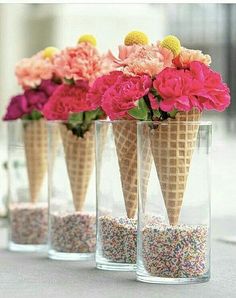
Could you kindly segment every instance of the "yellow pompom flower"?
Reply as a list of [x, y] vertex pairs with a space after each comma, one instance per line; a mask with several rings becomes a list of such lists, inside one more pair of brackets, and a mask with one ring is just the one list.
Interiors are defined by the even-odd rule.
[[173, 54], [175, 58], [178, 54], [179, 54], [181, 50], [181, 46], [180, 41], [177, 37], [172, 35], [170, 35], [166, 36], [160, 43], [162, 47], [169, 49]]
[[59, 52], [59, 50], [55, 47], [48, 47], [44, 49], [43, 52], [43, 57], [44, 59], [49, 58], [49, 59], [53, 57], [55, 54]]
[[129, 33], [125, 36], [124, 43], [126, 46], [130, 46], [136, 44], [143, 45], [147, 45], [148, 43], [148, 38], [146, 34], [142, 32], [138, 31], [133, 31]]
[[78, 43], [86, 42], [91, 44], [95, 47], [97, 43], [96, 38], [92, 35], [87, 34], [83, 35], [79, 38]]

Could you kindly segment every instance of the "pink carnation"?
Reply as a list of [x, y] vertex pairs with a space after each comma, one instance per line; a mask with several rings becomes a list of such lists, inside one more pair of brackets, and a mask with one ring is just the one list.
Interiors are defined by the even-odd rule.
[[160, 108], [164, 111], [169, 112], [175, 109], [182, 111], [189, 111], [195, 107], [202, 111], [204, 109], [210, 110], [214, 109], [222, 112], [230, 103], [230, 99], [229, 90], [226, 84], [223, 83], [220, 75], [212, 70], [203, 63], [195, 61], [190, 63], [189, 69], [183, 69], [179, 70], [171, 68], [167, 68], [158, 74], [153, 84], [154, 87], [163, 99], [160, 103]]
[[41, 112], [44, 106], [48, 101], [50, 97], [55, 91], [58, 87], [59, 85], [54, 82], [50, 80], [44, 80], [37, 89], [29, 89], [25, 90], [23, 94], [12, 97], [7, 108], [7, 111], [4, 117], [4, 120], [13, 120], [21, 118], [26, 115], [29, 115], [32, 111], [36, 111]]
[[54, 93], [50, 98], [46, 105], [44, 106], [43, 113], [46, 119], [51, 120], [68, 120], [69, 114], [74, 113], [92, 110], [92, 109], [89, 103], [86, 99], [86, 97], [89, 87], [87, 82], [83, 81], [79, 81], [74, 85], [62, 84]]
[[155, 45], [151, 45], [139, 46], [141, 45], [125, 46], [119, 47], [119, 59], [112, 58], [117, 65], [117, 67], [122, 69], [125, 74], [130, 75], [142, 75], [146, 74], [153, 77], [162, 71], [165, 67], [173, 67], [172, 61], [173, 59], [173, 55], [171, 51], [165, 48], [162, 48], [158, 43]]
[[129, 119], [128, 111], [136, 106], [138, 100], [148, 93], [151, 86], [152, 82], [151, 78], [149, 76], [145, 75], [138, 77], [129, 77], [125, 75], [120, 75], [117, 79], [115, 84], [106, 91], [103, 96], [102, 107], [111, 120], [122, 119]]
[[203, 63], [208, 66], [210, 65], [211, 61], [211, 57], [208, 55], [203, 54], [202, 51], [198, 50], [194, 50], [185, 48], [182, 48], [180, 53], [173, 61], [174, 64], [179, 68], [188, 68], [191, 62], [196, 61], [202, 62]]
[[158, 110], [159, 106], [158, 101], [157, 103], [157, 98], [150, 92], [149, 91], [148, 96], [150, 103], [152, 109], [154, 110]]
[[105, 91], [115, 83], [118, 77], [122, 75], [123, 73], [119, 71], [114, 71], [107, 75], [102, 76], [96, 79], [89, 91], [87, 95], [87, 98], [93, 108], [95, 109], [101, 106], [103, 94], [105, 93]]
[[104, 55], [100, 55], [98, 51], [95, 47], [88, 43], [80, 43], [75, 47], [67, 48], [63, 50], [60, 54], [55, 57], [55, 71], [58, 77], [68, 79], [73, 79], [74, 81], [81, 80], [85, 80], [89, 82], [92, 82], [99, 76], [110, 71], [112, 64], [108, 56]]
[[15, 69], [15, 74], [17, 78], [19, 84], [25, 89], [34, 88], [40, 85], [43, 79], [44, 80], [49, 80], [53, 78], [54, 74], [53, 59], [43, 57], [42, 51], [40, 51], [40, 52], [30, 58], [25, 58], [18, 62]]

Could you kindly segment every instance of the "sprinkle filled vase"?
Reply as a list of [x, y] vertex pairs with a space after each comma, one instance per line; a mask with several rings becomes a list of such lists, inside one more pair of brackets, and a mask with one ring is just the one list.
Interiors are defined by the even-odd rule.
[[[150, 283], [177, 284], [203, 282], [209, 280], [210, 276], [210, 178], [209, 163], [211, 143], [211, 123], [205, 122], [193, 121], [180, 121], [176, 120], [153, 122], [144, 121], [138, 123], [138, 177], [139, 199], [138, 241], [137, 266], [137, 280]], [[147, 152], [152, 160], [151, 173], [147, 189], [144, 176], [147, 159]]]
[[[38, 120], [24, 120], [10, 121], [8, 124], [8, 158], [9, 180], [9, 241], [8, 246], [10, 250], [23, 251], [35, 251], [45, 249], [47, 243], [48, 221], [47, 185], [47, 171], [48, 157], [47, 159], [48, 141], [47, 126], [45, 120], [42, 118]], [[55, 147], [56, 145], [56, 140], [52, 140]]]
[[[79, 137], [69, 128], [67, 122], [56, 121], [52, 121], [48, 123], [49, 131], [49, 157], [50, 157], [49, 170], [49, 250], [48, 254], [50, 259], [65, 260], [85, 260], [94, 258], [96, 243], [96, 209], [95, 205], [96, 201], [95, 188], [95, 152], [94, 124], [92, 124], [89, 130], [84, 133], [83, 137]], [[60, 139], [57, 151], [53, 151], [52, 141], [57, 127], [60, 135]]]
[[[137, 132], [136, 121], [122, 121], [96, 121], [96, 168], [97, 190], [97, 236], [96, 265], [99, 269], [119, 271], [130, 271], [135, 270], [136, 266], [137, 225]], [[146, 178], [149, 174], [148, 164]], [[104, 141], [104, 131], [106, 131], [106, 137]]]

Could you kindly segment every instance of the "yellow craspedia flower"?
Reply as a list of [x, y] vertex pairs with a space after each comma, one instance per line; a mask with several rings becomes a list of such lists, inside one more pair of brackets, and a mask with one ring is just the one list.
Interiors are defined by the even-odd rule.
[[180, 41], [177, 37], [172, 35], [169, 35], [167, 36], [162, 40], [160, 44], [161, 44], [161, 46], [170, 50], [171, 50], [175, 58], [178, 54], [179, 54], [181, 50], [181, 46]]
[[136, 44], [143, 45], [147, 45], [148, 43], [148, 38], [146, 34], [142, 32], [138, 31], [133, 31], [129, 33], [125, 36], [124, 43], [126, 46], [130, 46]]
[[52, 58], [55, 54], [59, 52], [59, 50], [55, 47], [48, 47], [44, 49], [43, 52], [43, 58]]
[[78, 43], [87, 42], [93, 45], [94, 46], [96, 46], [97, 42], [95, 37], [92, 35], [86, 34], [84, 35], [83, 35], [79, 38]]

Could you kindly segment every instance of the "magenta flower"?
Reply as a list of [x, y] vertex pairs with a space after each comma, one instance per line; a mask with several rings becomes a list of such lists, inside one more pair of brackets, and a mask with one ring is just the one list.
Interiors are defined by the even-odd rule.
[[36, 89], [31, 89], [25, 90], [25, 91], [22, 95], [18, 95], [11, 98], [10, 102], [7, 108], [7, 111], [3, 119], [6, 120], [15, 120], [20, 118], [30, 113], [35, 110], [41, 112], [44, 106], [47, 102], [49, 98], [58, 87], [59, 85], [54, 82], [50, 80], [44, 80], [46, 81], [42, 81], [41, 85]]
[[137, 101], [141, 98], [148, 93], [152, 83], [152, 81], [150, 77], [146, 75], [134, 77], [130, 77], [123, 74], [118, 77], [114, 85], [113, 85], [104, 93], [102, 103], [102, 109], [104, 110], [111, 120], [121, 119], [125, 119], [130, 118], [128, 111], [137, 106]]
[[181, 69], [167, 68], [157, 75], [153, 85], [154, 87], [162, 98], [160, 102], [160, 108], [164, 111], [169, 112], [175, 109], [182, 111], [189, 111], [197, 107], [201, 112], [203, 109], [210, 110], [214, 110], [223, 111], [230, 103], [229, 89], [226, 84], [223, 83], [220, 75], [209, 68], [209, 67], [202, 63], [197, 61], [194, 61], [190, 63], [189, 69]]
[[22, 117], [22, 116], [28, 112], [27, 101], [27, 100], [24, 94], [22, 95], [18, 95], [11, 98], [10, 103], [7, 108], [7, 111], [3, 119], [4, 120], [8, 121], [9, 120], [15, 120]]
[[50, 99], [44, 107], [43, 109], [43, 113], [46, 119], [51, 120], [68, 120], [70, 113], [76, 113], [93, 110], [90, 105], [86, 98], [87, 93], [89, 87], [87, 82], [83, 81], [77, 81], [76, 85], [62, 84], [53, 94]]
[[95, 109], [101, 106], [103, 96], [106, 90], [111, 87], [115, 83], [119, 76], [123, 75], [123, 73], [119, 71], [114, 71], [107, 75], [104, 75], [96, 79], [89, 91], [87, 95], [87, 99], [90, 103], [93, 108]]

